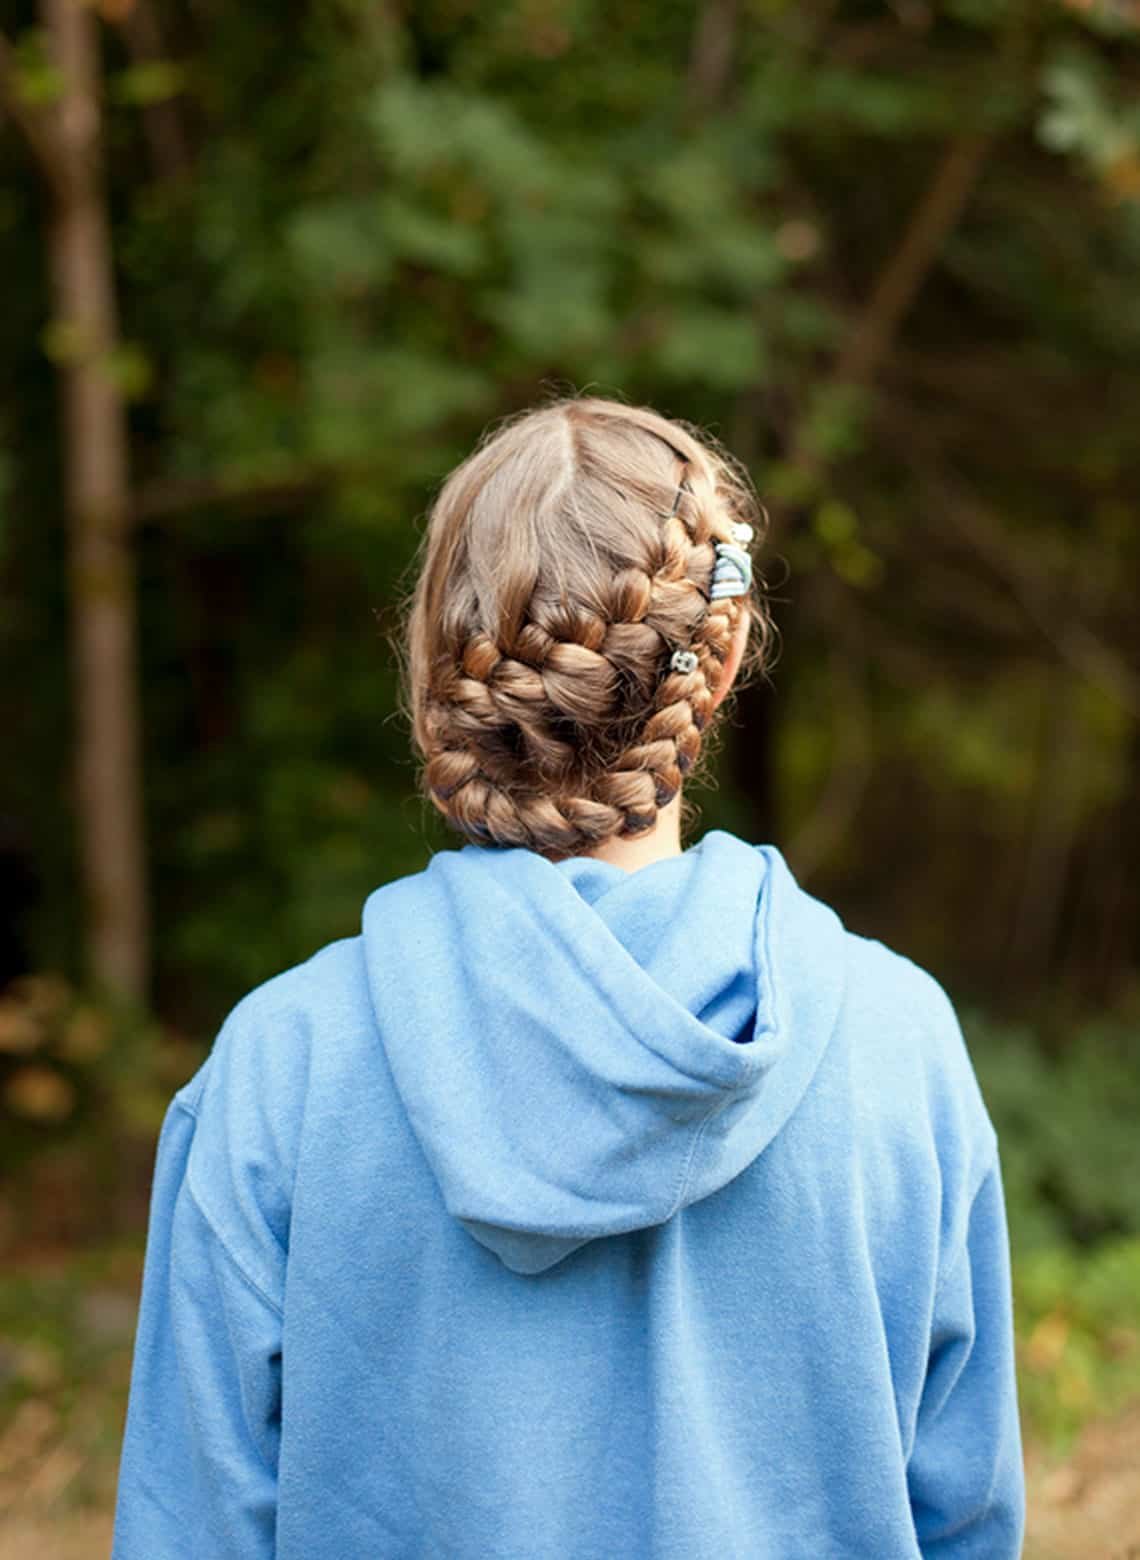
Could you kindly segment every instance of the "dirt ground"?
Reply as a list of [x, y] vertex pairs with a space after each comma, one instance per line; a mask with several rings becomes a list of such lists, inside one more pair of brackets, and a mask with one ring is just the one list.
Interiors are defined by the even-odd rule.
[[110, 1553], [112, 1524], [110, 1514], [88, 1513], [55, 1520], [18, 1518], [0, 1523], [0, 1551], [7, 1560], [105, 1560]]
[[1140, 1560], [1140, 1404], [1118, 1419], [1087, 1426], [1071, 1457], [1061, 1463], [1049, 1462], [1031, 1449], [1027, 1459], [1028, 1532], [1024, 1560]]
[[[1058, 1463], [1031, 1448], [1026, 1460], [1029, 1518], [1024, 1560], [1140, 1560], [1140, 1405], [1118, 1420], [1089, 1426], [1069, 1458]], [[64, 1492], [68, 1469], [48, 1466], [36, 1481], [41, 1488], [27, 1490], [7, 1517], [0, 1518], [0, 1552], [6, 1560], [106, 1560], [111, 1547], [111, 1513], [101, 1510], [53, 1515], [52, 1508]]]

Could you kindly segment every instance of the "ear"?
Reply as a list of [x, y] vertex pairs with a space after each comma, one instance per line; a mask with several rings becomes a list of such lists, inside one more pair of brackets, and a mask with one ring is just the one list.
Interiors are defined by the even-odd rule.
[[729, 691], [739, 669], [747, 644], [750, 620], [750, 607], [745, 599], [742, 604], [732, 643], [725, 663], [723, 675], [712, 702], [712, 709], [717, 708]]

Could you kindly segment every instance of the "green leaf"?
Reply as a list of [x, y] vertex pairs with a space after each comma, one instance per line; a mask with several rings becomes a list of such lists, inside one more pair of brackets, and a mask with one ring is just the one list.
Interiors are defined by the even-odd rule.
[[128, 400], [138, 400], [143, 398], [151, 388], [154, 376], [153, 364], [145, 349], [135, 343], [120, 343], [104, 361], [105, 370]]
[[109, 95], [115, 102], [141, 107], [145, 107], [164, 102], [182, 93], [186, 86], [187, 74], [184, 66], [172, 60], [149, 60], [130, 65], [109, 79]]

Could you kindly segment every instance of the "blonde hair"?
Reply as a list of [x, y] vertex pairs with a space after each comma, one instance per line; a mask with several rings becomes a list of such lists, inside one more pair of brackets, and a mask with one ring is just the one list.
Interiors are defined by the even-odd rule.
[[[419, 758], [421, 789], [452, 827], [475, 842], [527, 847], [555, 859], [586, 851], [609, 837], [648, 829], [694, 770], [708, 740], [713, 703], [742, 610], [751, 609], [744, 672], [764, 667], [774, 628], [760, 594], [709, 600], [716, 541], [731, 541], [731, 525], [745, 519], [761, 534], [767, 519], [742, 468], [704, 433], [643, 408], [587, 396], [561, 399], [516, 416], [495, 428], [446, 480], [430, 512], [413, 593], [403, 609], [404, 698]], [[670, 657], [679, 647], [697, 652], [695, 671], [672, 671]]]

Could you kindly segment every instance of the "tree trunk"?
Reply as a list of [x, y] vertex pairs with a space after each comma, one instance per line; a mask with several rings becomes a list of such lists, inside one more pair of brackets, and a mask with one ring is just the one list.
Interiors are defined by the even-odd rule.
[[41, 15], [63, 83], [54, 121], [57, 165], [49, 239], [56, 336], [61, 364], [65, 488], [76, 732], [75, 777], [77, 827], [86, 910], [86, 953], [90, 976], [110, 994], [140, 1003], [147, 997], [148, 945], [136, 655], [136, 603], [129, 531], [131, 508], [125, 399], [112, 373], [118, 337], [110, 230], [101, 163], [101, 119], [97, 22], [93, 11], [79, 0], [41, 0]]

